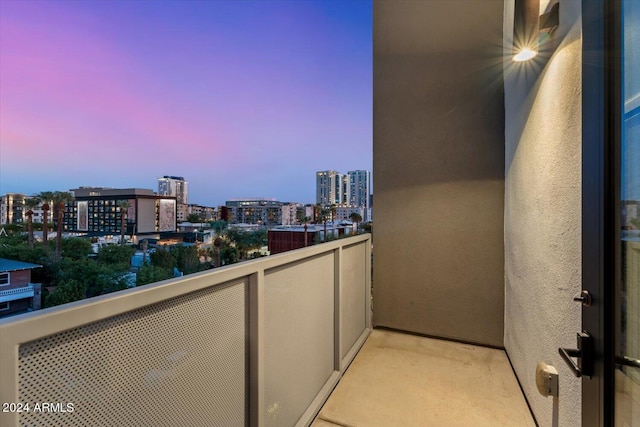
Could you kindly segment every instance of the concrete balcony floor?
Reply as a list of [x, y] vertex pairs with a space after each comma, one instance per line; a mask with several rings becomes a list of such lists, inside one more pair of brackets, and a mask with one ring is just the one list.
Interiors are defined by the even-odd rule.
[[356, 427], [395, 426], [536, 426], [504, 351], [471, 345], [380, 330], [374, 330], [319, 413], [312, 425], [314, 427], [352, 426]]

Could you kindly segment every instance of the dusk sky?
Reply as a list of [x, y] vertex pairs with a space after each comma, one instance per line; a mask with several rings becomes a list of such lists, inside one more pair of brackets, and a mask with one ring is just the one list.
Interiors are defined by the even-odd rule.
[[189, 183], [189, 202], [216, 206], [233, 197], [272, 197], [282, 201], [315, 202], [315, 171], [333, 169], [343, 172], [359, 169], [372, 170], [372, 9], [371, 0], [167, 0], [0, 0], [0, 194], [11, 192], [31, 194], [43, 191], [64, 191], [81, 186], [157, 189], [157, 178], [166, 175], [184, 176]]

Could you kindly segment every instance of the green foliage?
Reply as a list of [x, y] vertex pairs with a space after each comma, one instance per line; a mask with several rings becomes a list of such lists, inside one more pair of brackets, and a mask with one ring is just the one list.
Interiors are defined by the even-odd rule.
[[136, 282], [136, 286], [141, 286], [147, 284], [156, 282], [171, 278], [174, 276], [171, 270], [156, 266], [152, 265], [145, 264], [138, 270], [137, 275]]
[[165, 269], [171, 270], [177, 266], [173, 257], [170, 252], [167, 248], [157, 248], [155, 251], [149, 254], [149, 258], [152, 265], [158, 267]]
[[0, 244], [0, 257], [8, 259], [42, 265], [42, 268], [37, 268], [32, 270], [32, 283], [42, 283], [46, 285], [55, 283], [57, 279], [60, 270], [59, 261], [54, 257], [41, 245], [36, 246], [30, 249], [26, 243], [16, 241], [13, 245], [5, 244], [3, 239]]
[[91, 297], [118, 290], [125, 289], [127, 284], [126, 276], [128, 265], [122, 264], [118, 264], [108, 265], [86, 258], [74, 260], [69, 258], [64, 258], [61, 264], [61, 273], [58, 282], [58, 286], [72, 281], [77, 282], [84, 291], [83, 297]]
[[62, 282], [58, 285], [53, 293], [47, 294], [44, 300], [44, 307], [50, 307], [60, 305], [79, 300], [84, 298], [86, 290], [85, 285], [79, 281], [71, 278], [70, 280]]
[[236, 247], [228, 246], [223, 246], [220, 251], [220, 260], [223, 265], [228, 265], [236, 263], [239, 261], [239, 253]]
[[[45, 308], [74, 301], [81, 299], [127, 288], [130, 255], [125, 258], [122, 254], [133, 254], [133, 249], [126, 247], [116, 247], [107, 254], [103, 254], [102, 262], [97, 262], [87, 257], [92, 251], [90, 240], [79, 238], [62, 239], [62, 258], [58, 257], [55, 253], [43, 245], [36, 245], [31, 249], [25, 241], [2, 239], [0, 243], [0, 257], [25, 262], [42, 265], [42, 268], [33, 269], [31, 275], [32, 282], [41, 283], [45, 286], [56, 286], [56, 290], [51, 293], [43, 291], [43, 300]], [[56, 242], [50, 241], [47, 246], [54, 246]], [[127, 262], [118, 262], [125, 259]]]
[[14, 237], [20, 237], [22, 240], [25, 236], [21, 234], [26, 231], [26, 223], [24, 224], [4, 224], [0, 225], [0, 228], [4, 228], [4, 229], [8, 236], [1, 236], [0, 238], [3, 239]]
[[249, 250], [260, 248], [267, 245], [267, 230], [243, 231], [235, 229], [230, 229], [226, 234], [230, 244], [238, 250], [239, 259], [245, 259]]
[[62, 253], [64, 257], [75, 259], [85, 258], [93, 252], [91, 243], [88, 239], [82, 238], [69, 238], [62, 240]]
[[204, 221], [204, 216], [199, 214], [191, 213], [192, 214], [188, 214], [186, 221], [192, 223], [200, 223]]
[[211, 221], [210, 224], [215, 232], [219, 235], [223, 234], [223, 232], [227, 229], [228, 225], [227, 221], [221, 220], [217, 220], [215, 221]]
[[98, 255], [98, 261], [101, 263], [111, 265], [119, 265], [121, 264], [130, 265], [131, 258], [135, 253], [135, 249], [129, 246], [122, 246], [110, 245], [100, 248]]
[[356, 223], [356, 229], [359, 222], [360, 223], [362, 220], [362, 216], [357, 212], [352, 212], [349, 217], [350, 218], [352, 222]]
[[197, 251], [195, 246], [190, 247], [178, 246], [171, 249], [170, 253], [174, 260], [175, 264], [179, 271], [183, 272], [185, 274], [191, 274], [202, 270]]

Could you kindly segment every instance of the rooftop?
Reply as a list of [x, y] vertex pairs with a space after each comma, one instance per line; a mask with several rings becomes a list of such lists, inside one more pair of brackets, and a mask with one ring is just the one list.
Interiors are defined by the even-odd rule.
[[6, 272], [22, 270], [37, 268], [42, 267], [42, 265], [29, 263], [18, 261], [2, 258], [0, 258], [0, 272]]

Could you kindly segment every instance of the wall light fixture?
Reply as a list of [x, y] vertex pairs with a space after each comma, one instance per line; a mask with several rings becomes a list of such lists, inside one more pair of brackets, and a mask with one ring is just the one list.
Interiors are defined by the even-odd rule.
[[521, 62], [529, 60], [538, 55], [540, 48], [546, 44], [552, 39], [553, 33], [559, 24], [559, 3], [553, 4], [547, 13], [539, 15], [539, 0], [515, 0], [513, 45], [514, 55], [512, 59], [517, 62]]

